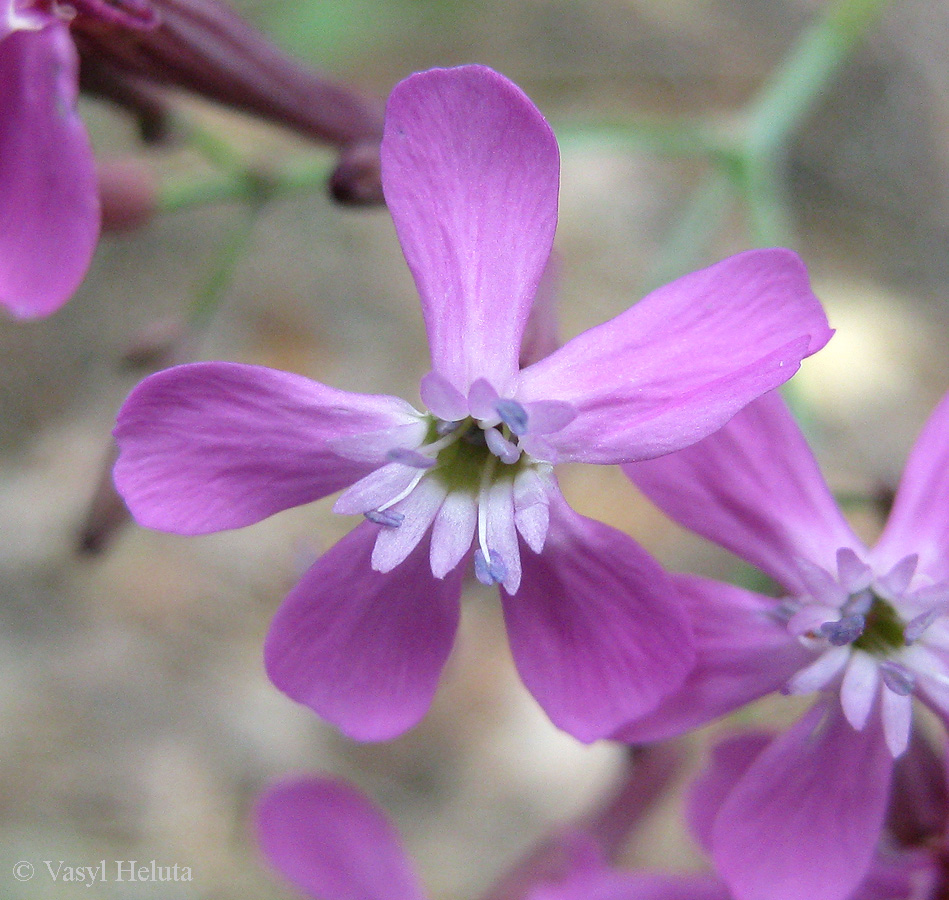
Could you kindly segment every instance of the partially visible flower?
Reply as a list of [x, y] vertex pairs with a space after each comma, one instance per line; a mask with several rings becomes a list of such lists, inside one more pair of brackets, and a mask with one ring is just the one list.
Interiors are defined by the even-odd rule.
[[[654, 871], [626, 871], [611, 866], [594, 855], [576, 861], [572, 872], [550, 884], [538, 885], [524, 900], [735, 900], [727, 884], [717, 874], [701, 872], [682, 874]], [[711, 762], [690, 787], [687, 798], [687, 816], [690, 834], [706, 852], [712, 853], [713, 827], [722, 804], [769, 742], [769, 736], [759, 732], [748, 732], [721, 739], [713, 749]], [[938, 867], [932, 855], [926, 852], [898, 853], [881, 849], [873, 858], [869, 871], [857, 879], [847, 900], [935, 900]], [[774, 877], [754, 896], [767, 900], [779, 896], [792, 897], [796, 900], [814, 900], [804, 883], [791, 890], [780, 881], [780, 872], [774, 871]], [[805, 868], [809, 860], [799, 859], [799, 864]]]
[[[76, 290], [91, 262], [100, 229], [99, 187], [89, 139], [75, 107], [80, 83], [134, 105], [155, 104], [148, 86], [172, 84], [273, 120], [343, 150], [343, 162], [332, 183], [335, 195], [350, 202], [379, 202], [377, 145], [382, 133], [379, 105], [291, 60], [223, 3], [205, 0], [0, 0], [0, 297], [0, 304], [19, 319], [47, 316], [62, 306]], [[140, 184], [134, 184], [132, 202], [140, 202]], [[114, 180], [103, 183], [104, 190], [117, 187]]]
[[[520, 369], [521, 340], [554, 239], [559, 181], [558, 145], [544, 118], [517, 87], [488, 68], [472, 66], [416, 74], [397, 86], [389, 101], [382, 155], [385, 197], [421, 298], [434, 368], [421, 381], [422, 413], [395, 397], [343, 393], [291, 374], [247, 365], [204, 363], [170, 369], [144, 380], [122, 407], [115, 432], [121, 450], [115, 483], [141, 525], [192, 535], [239, 527], [347, 487], [333, 509], [367, 519], [320, 559], [302, 579], [276, 615], [265, 649], [268, 672], [277, 686], [359, 740], [392, 738], [420, 720], [430, 702], [457, 629], [462, 575], [471, 563], [480, 582], [500, 585], [514, 660], [525, 683], [555, 724], [584, 741], [596, 740], [650, 709], [681, 682], [692, 661], [689, 632], [676, 596], [659, 565], [628, 537], [569, 509], [551, 471], [558, 460], [613, 464], [669, 452], [703, 437], [760, 393], [787, 380], [805, 356], [823, 346], [831, 333], [799, 259], [784, 249], [747, 252], [658, 290], [623, 314]], [[553, 344], [540, 313], [529, 358]]]
[[[255, 821], [258, 843], [268, 863], [306, 896], [322, 900], [423, 900], [427, 897], [392, 825], [372, 802], [346, 783], [333, 779], [303, 776], [276, 783], [261, 795], [255, 807]], [[502, 900], [734, 900], [725, 883], [712, 872], [681, 874], [659, 871], [626, 871], [612, 866], [597, 835], [582, 828], [560, 828], [540, 845], [558, 851], [538, 860], [529, 858], [515, 866], [521, 877], [504, 879], [486, 895]], [[691, 788], [688, 804], [689, 829], [702, 847], [708, 851], [712, 824], [723, 801], [767, 742], [767, 737], [756, 733], [731, 737], [714, 748], [712, 762]], [[938, 869], [931, 853], [881, 852], [847, 900], [935, 900]], [[812, 900], [807, 891], [799, 891], [794, 900]]]
[[625, 466], [626, 473], [653, 501], [682, 524], [729, 549], [774, 578], [786, 594], [779, 600], [701, 578], [677, 578], [691, 612], [697, 645], [697, 665], [684, 684], [653, 713], [619, 732], [624, 741], [652, 741], [693, 728], [773, 691], [820, 695], [809, 712], [761, 753], [727, 798], [716, 821], [712, 842], [715, 861], [738, 900], [756, 900], [764, 891], [775, 900], [791, 900], [805, 893], [814, 900], [840, 900], [849, 894], [869, 866], [884, 821], [894, 758], [903, 752], [910, 738], [912, 699], [916, 697], [945, 721], [949, 714], [949, 396], [937, 407], [910, 456], [886, 528], [872, 551], [862, 544], [841, 514], [796, 423], [777, 391], [754, 402], [711, 437], [672, 456]]
[[50, 315], [70, 297], [83, 278], [91, 260], [99, 234], [99, 206], [96, 175], [90, 142], [76, 110], [78, 67], [77, 54], [68, 33], [68, 23], [61, 18], [54, 5], [23, 0], [0, 0], [0, 251], [0, 304], [19, 319]]

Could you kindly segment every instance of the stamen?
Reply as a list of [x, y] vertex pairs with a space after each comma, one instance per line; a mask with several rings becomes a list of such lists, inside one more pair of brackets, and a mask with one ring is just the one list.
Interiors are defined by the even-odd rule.
[[858, 639], [863, 632], [866, 624], [865, 618], [861, 615], [848, 615], [835, 622], [824, 622], [819, 629], [821, 635], [827, 638], [833, 646], [844, 646]]
[[915, 688], [916, 680], [914, 674], [904, 666], [890, 660], [885, 660], [878, 665], [885, 685], [894, 693], [903, 696], [911, 694]]
[[492, 550], [488, 551], [490, 562], [480, 547], [474, 551], [474, 565], [476, 577], [483, 585], [501, 584], [507, 576], [507, 567], [499, 552]]
[[452, 433], [460, 427], [462, 421], [453, 421], [439, 420], [436, 422], [435, 429], [436, 433], [440, 436], [444, 436]]
[[484, 429], [484, 438], [489, 450], [504, 463], [509, 465], [517, 462], [520, 457], [521, 453], [520, 449], [514, 444], [506, 439], [496, 428]]
[[946, 604], [942, 603], [919, 615], [914, 618], [908, 623], [904, 629], [904, 641], [908, 646], [918, 640], [929, 627], [941, 616], [946, 613]]
[[528, 414], [525, 408], [515, 400], [502, 398], [497, 400], [494, 405], [498, 415], [514, 435], [520, 436], [526, 434], [528, 427]]
[[388, 451], [386, 455], [390, 461], [402, 464], [413, 468], [422, 469], [428, 469], [435, 465], [435, 459], [419, 452], [408, 448], [396, 447]]
[[421, 449], [425, 450], [427, 454], [437, 455], [442, 450], [455, 443], [460, 439], [464, 438], [466, 432], [460, 429], [461, 422], [442, 423], [453, 427], [441, 430], [437, 424], [436, 430], [441, 436], [438, 440], [431, 443], [423, 445]]
[[842, 614], [846, 616], [866, 616], [872, 607], [874, 601], [874, 597], [871, 590], [863, 590], [851, 596], [844, 604], [841, 608]]
[[395, 511], [381, 510], [369, 510], [364, 513], [365, 518], [371, 522], [389, 528], [397, 528], [401, 525], [405, 518], [403, 514]]
[[377, 508], [376, 512], [383, 512], [407, 497], [413, 492], [420, 482], [425, 474], [425, 470], [420, 470], [413, 478], [411, 482], [398, 494]]

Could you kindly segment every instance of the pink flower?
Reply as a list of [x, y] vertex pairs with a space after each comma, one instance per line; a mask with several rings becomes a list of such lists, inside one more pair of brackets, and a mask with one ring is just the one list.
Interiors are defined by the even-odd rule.
[[669, 452], [703, 437], [755, 397], [788, 379], [804, 356], [820, 348], [831, 334], [799, 260], [787, 250], [747, 252], [662, 288], [614, 320], [587, 332], [522, 370], [518, 364], [523, 332], [554, 239], [559, 181], [558, 145], [546, 121], [518, 88], [488, 68], [473, 66], [416, 74], [396, 87], [389, 101], [382, 150], [382, 182], [402, 247], [420, 292], [433, 366], [421, 383], [422, 413], [394, 396], [348, 394], [294, 375], [248, 365], [205, 363], [175, 368], [144, 380], [118, 415], [116, 485], [141, 524], [188, 535], [238, 527], [345, 488], [333, 509], [367, 519], [323, 556], [303, 578], [278, 611], [266, 643], [266, 665], [274, 684], [357, 739], [376, 740], [397, 736], [424, 716], [455, 636], [462, 576], [470, 559], [481, 582], [499, 584], [514, 658], [521, 677], [555, 724], [588, 742], [649, 711], [681, 682], [692, 662], [689, 631], [678, 601], [659, 566], [628, 537], [569, 509], [551, 471], [556, 460], [613, 464]]
[[99, 233], [99, 201], [91, 145], [76, 110], [78, 87], [78, 59], [68, 32], [68, 24], [57, 14], [56, 4], [31, 0], [0, 0], [0, 229], [0, 303], [16, 317], [29, 318], [49, 315], [61, 307], [77, 288], [90, 263]]
[[[611, 867], [594, 853], [588, 853], [586, 858], [577, 858], [569, 875], [547, 885], [540, 885], [525, 895], [525, 900], [735, 900], [727, 885], [714, 873], [677, 874], [655, 871], [626, 871]], [[712, 852], [715, 823], [722, 805], [769, 742], [769, 736], [757, 731], [728, 736], [714, 746], [710, 763], [689, 788], [686, 810], [690, 834], [706, 852]], [[925, 900], [936, 895], [939, 868], [933, 855], [929, 851], [901, 852], [890, 850], [874, 854], [869, 870], [856, 879], [849, 900]], [[791, 894], [775, 873], [775, 879], [764, 883], [756, 897], [792, 896], [797, 900], [814, 900], [804, 884]], [[809, 863], [807, 859], [799, 861], [803, 868]]]
[[699, 578], [679, 577], [696, 633], [697, 665], [680, 689], [645, 719], [621, 730], [620, 738], [634, 742], [658, 739], [695, 727], [775, 690], [796, 694], [819, 692], [818, 701], [804, 717], [758, 756], [724, 803], [715, 822], [712, 843], [715, 860], [738, 900], [767, 896], [779, 900], [806, 895], [816, 900], [846, 898], [869, 866], [885, 815], [894, 758], [908, 746], [914, 695], [945, 720], [949, 710], [949, 396], [937, 408], [911, 453], [887, 527], [872, 551], [861, 544], [841, 514], [800, 431], [777, 391], [749, 405], [721, 430], [692, 447], [664, 458], [623, 467], [644, 492], [682, 524], [730, 549], [774, 578], [786, 593], [780, 600]]
[[[372, 802], [346, 783], [325, 777], [292, 777], [273, 785], [259, 797], [254, 814], [258, 843], [267, 861], [305, 896], [324, 900], [425, 900], [426, 895], [395, 829]], [[659, 871], [625, 871], [611, 866], [594, 834], [569, 826], [550, 836], [541, 846], [556, 848], [554, 855], [518, 867], [517, 887], [494, 889], [489, 894], [519, 900], [734, 900], [725, 883], [712, 872], [677, 874]], [[703, 848], [708, 850], [712, 824], [725, 797], [755, 759], [767, 739], [759, 734], [746, 734], [724, 740], [714, 749], [712, 763], [693, 785], [688, 801], [689, 830]], [[851, 896], [851, 900], [922, 900], [934, 896], [938, 867], [929, 851], [879, 853]], [[795, 900], [811, 900], [810, 894], [799, 892]]]

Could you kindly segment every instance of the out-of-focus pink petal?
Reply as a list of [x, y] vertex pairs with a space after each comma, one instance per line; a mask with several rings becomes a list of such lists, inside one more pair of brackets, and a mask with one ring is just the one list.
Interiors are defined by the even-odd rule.
[[86, 273], [98, 239], [100, 220], [97, 180], [90, 141], [76, 110], [78, 87], [78, 58], [65, 24], [50, 16], [46, 26], [38, 30], [17, 30], [0, 40], [0, 255], [0, 303], [15, 316], [27, 319], [52, 314], [69, 299]]
[[385, 462], [384, 456], [371, 461], [344, 456], [347, 440], [358, 446], [360, 434], [415, 422], [425, 430], [406, 402], [393, 397], [337, 391], [301, 376], [256, 366], [216, 362], [176, 366], [146, 378], [131, 394], [120, 411], [114, 433], [121, 452], [115, 468], [115, 484], [140, 525], [185, 534], [198, 534], [248, 525], [281, 510], [315, 500], [352, 483]]
[[576, 337], [554, 353], [523, 371], [518, 400], [561, 399], [573, 404], [579, 414], [571, 424], [548, 438], [562, 459], [595, 463], [620, 463], [650, 458], [688, 446], [716, 430], [750, 401], [790, 379], [802, 359], [821, 348], [831, 335], [822, 307], [811, 291], [803, 262], [789, 250], [750, 250], [660, 288], [619, 316]]
[[712, 832], [715, 864], [737, 900], [802, 900], [843, 900], [850, 897], [869, 869], [881, 831], [886, 807], [893, 764], [877, 715], [872, 716], [863, 732], [854, 730], [836, 704], [820, 703], [761, 753], [722, 805]]
[[550, 530], [541, 555], [526, 549], [521, 555], [523, 572], [520, 590], [513, 596], [501, 595], [514, 660], [523, 681], [555, 724], [584, 742], [605, 737], [624, 724], [646, 713], [681, 684], [694, 660], [691, 632], [676, 590], [670, 578], [644, 550], [623, 533], [573, 512], [557, 491], [550, 496]]
[[475, 379], [485, 376], [503, 396], [510, 396], [517, 374], [521, 338], [541, 275], [550, 253], [556, 224], [559, 181], [559, 151], [550, 127], [521, 90], [499, 74], [481, 65], [436, 69], [413, 75], [396, 86], [389, 99], [381, 152], [383, 189], [403, 250], [419, 291], [435, 369], [464, 394]]
[[563, 882], [540, 885], [527, 893], [525, 900], [731, 900], [724, 884], [716, 876], [701, 874], [679, 875], [648, 872], [625, 872], [608, 868], [602, 864], [594, 868], [585, 868], [572, 873]]
[[305, 895], [324, 900], [424, 900], [424, 894], [405, 854], [396, 831], [373, 804], [349, 785], [329, 779], [310, 777], [288, 779], [271, 786], [257, 801], [255, 813], [258, 842], [263, 853], [273, 867]]
[[894, 504], [885, 529], [874, 551], [874, 559], [880, 569], [889, 568], [911, 553], [919, 554], [918, 571], [938, 581], [949, 579], [949, 394], [935, 409], [917, 440], [906, 464]]
[[519, 363], [521, 367], [526, 367], [546, 357], [561, 345], [560, 332], [557, 311], [559, 295], [561, 265], [559, 256], [555, 250], [550, 257], [539, 283], [524, 331], [520, 350]]
[[690, 576], [672, 576], [693, 628], [696, 654], [695, 665], [682, 684], [652, 712], [620, 729], [614, 737], [629, 743], [646, 743], [681, 734], [783, 687], [790, 677], [813, 656], [787, 630], [775, 615], [776, 600], [732, 585]]
[[772, 576], [793, 594], [807, 590], [797, 560], [803, 560], [834, 574], [837, 570], [837, 549], [844, 546], [866, 553], [842, 515], [799, 428], [779, 393], [774, 391], [749, 404], [718, 431], [689, 448], [664, 457], [623, 466], [623, 471], [660, 508], [686, 527], [722, 545]]
[[940, 877], [937, 864], [932, 853], [927, 850], [914, 853], [905, 853], [889, 858], [879, 858], [874, 861], [867, 876], [852, 896], [852, 900], [921, 900], [938, 896], [935, 892]]
[[712, 750], [711, 761], [690, 786], [687, 798], [687, 816], [690, 832], [707, 853], [712, 853], [712, 833], [715, 820], [724, 801], [758, 756], [771, 741], [774, 736], [761, 732], [748, 732], [729, 737], [716, 744]]
[[432, 575], [429, 563], [429, 542], [425, 539], [395, 571], [383, 574], [370, 569], [370, 558], [379, 526], [367, 522], [358, 526], [314, 564], [280, 606], [264, 644], [267, 672], [275, 685], [295, 700], [307, 706], [355, 740], [372, 741], [392, 739], [416, 724], [427, 712], [452, 645], [458, 621], [462, 571], [460, 567], [440, 581]]

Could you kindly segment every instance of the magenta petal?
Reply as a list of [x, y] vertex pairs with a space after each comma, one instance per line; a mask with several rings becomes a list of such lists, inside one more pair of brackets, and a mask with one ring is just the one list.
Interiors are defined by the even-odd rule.
[[0, 303], [18, 318], [48, 316], [65, 303], [77, 288], [90, 264], [99, 234], [98, 187], [90, 142], [76, 110], [78, 71], [78, 58], [65, 25], [51, 17], [47, 26], [40, 29], [16, 31], [0, 41], [0, 260]]
[[278, 783], [262, 794], [256, 805], [256, 824], [259, 844], [263, 853], [274, 868], [303, 893], [319, 900], [423, 900], [424, 896], [394, 829], [374, 805], [349, 785], [334, 780], [315, 778], [298, 778]]
[[614, 737], [629, 743], [646, 743], [679, 735], [784, 687], [789, 678], [813, 657], [775, 616], [776, 600], [731, 585], [689, 576], [672, 576], [693, 626], [696, 662], [682, 685], [646, 716], [621, 728]]
[[347, 440], [358, 447], [359, 435], [417, 421], [408, 405], [394, 397], [343, 393], [300, 376], [256, 366], [215, 362], [179, 366], [148, 377], [131, 393], [120, 411], [114, 432], [120, 452], [114, 475], [117, 488], [140, 525], [187, 535], [245, 526], [284, 509], [315, 500], [352, 483], [384, 463], [384, 456], [373, 460], [345, 458]]
[[842, 515], [799, 428], [779, 393], [773, 392], [748, 405], [723, 428], [692, 447], [664, 457], [623, 466], [624, 471], [661, 509], [686, 527], [718, 543], [772, 576], [793, 594], [806, 590], [795, 560], [802, 559], [836, 574], [838, 548], [847, 547], [865, 552]]
[[724, 803], [713, 828], [714, 859], [718, 869], [737, 900], [846, 900], [868, 871], [882, 828], [893, 764], [876, 714], [862, 732], [849, 725], [838, 705], [817, 704], [787, 732], [775, 740], [757, 758]]
[[644, 873], [631, 873], [605, 869], [595, 872], [584, 872], [559, 885], [544, 885], [534, 889], [526, 895], [526, 900], [731, 900], [726, 888], [719, 879], [711, 875], [675, 875]]
[[942, 881], [937, 860], [933, 853], [926, 848], [914, 853], [906, 853], [890, 858], [879, 858], [874, 861], [867, 876], [852, 896], [852, 900], [919, 900], [938, 897], [937, 887]]
[[712, 835], [714, 823], [724, 801], [751, 766], [759, 754], [769, 745], [773, 736], [762, 732], [748, 732], [724, 739], [713, 747], [711, 761], [690, 786], [687, 798], [687, 817], [691, 834], [708, 853], [712, 853]]
[[874, 559], [881, 569], [890, 568], [910, 553], [919, 553], [918, 571], [937, 581], [949, 579], [949, 394], [935, 409], [917, 440], [906, 464], [891, 514], [883, 534], [874, 551]]
[[486, 377], [503, 396], [509, 396], [516, 377], [521, 339], [538, 283], [550, 253], [556, 224], [559, 181], [559, 151], [550, 127], [521, 90], [499, 74], [481, 65], [435, 70], [415, 74], [397, 85], [389, 98], [381, 153], [383, 189], [404, 252], [419, 291], [435, 369], [464, 394], [477, 377]]
[[681, 684], [693, 662], [691, 631], [673, 583], [657, 563], [629, 537], [608, 526], [581, 516], [570, 509], [559, 493], [551, 495], [550, 528], [543, 552], [537, 555], [525, 547], [521, 555], [523, 571], [520, 589], [512, 596], [501, 593], [514, 662], [524, 682], [555, 725], [586, 742], [605, 737], [624, 724], [646, 713]]
[[543, 360], [524, 370], [518, 400], [560, 399], [571, 403], [580, 414], [570, 425], [548, 439], [563, 459], [596, 463], [620, 463], [649, 458], [690, 445], [720, 427], [750, 401], [790, 379], [802, 359], [821, 348], [831, 336], [823, 310], [810, 289], [804, 265], [794, 253], [784, 250], [755, 250], [739, 254], [657, 290], [616, 318], [576, 337]]
[[354, 529], [309, 569], [278, 610], [265, 642], [265, 663], [273, 684], [297, 701], [306, 705], [355, 740], [374, 741], [392, 739], [419, 722], [429, 707], [443, 667], [451, 649], [458, 621], [462, 573], [460, 566], [440, 581], [432, 575], [429, 563], [429, 540], [424, 540], [396, 570], [383, 574], [370, 569], [370, 558], [379, 526], [366, 522]]

